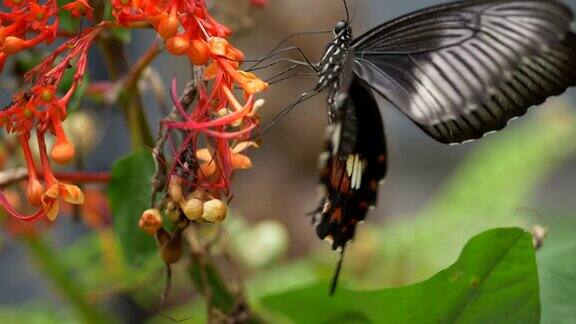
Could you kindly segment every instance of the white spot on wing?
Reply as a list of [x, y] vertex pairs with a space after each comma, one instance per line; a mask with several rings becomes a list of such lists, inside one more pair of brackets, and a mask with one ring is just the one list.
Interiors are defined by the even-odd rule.
[[352, 178], [354, 174], [355, 169], [354, 171], [355, 165], [354, 167], [355, 160], [354, 155], [349, 155], [347, 158], [346, 167], [346, 171], [348, 176]]
[[333, 151], [332, 154], [336, 154], [339, 148], [340, 144], [341, 124], [342, 123], [339, 123], [335, 124], [332, 130], [332, 139], [331, 137]]

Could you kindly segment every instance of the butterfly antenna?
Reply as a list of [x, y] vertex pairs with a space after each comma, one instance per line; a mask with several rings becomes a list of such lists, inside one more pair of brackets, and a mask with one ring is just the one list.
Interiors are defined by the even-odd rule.
[[253, 138], [258, 138], [265, 134], [268, 131], [278, 122], [294, 108], [301, 103], [306, 101], [318, 94], [318, 91], [314, 89], [315, 90], [310, 90], [303, 93], [300, 96], [297, 100], [283, 109], [275, 116], [271, 122], [255, 135], [254, 134]]
[[341, 248], [339, 260], [337, 264], [335, 272], [333, 276], [329, 294], [331, 295], [329, 296], [333, 296], [337, 288], [338, 281], [341, 271], [344, 257], [345, 249], [345, 245]]
[[350, 21], [350, 16], [348, 6], [346, 0], [343, 0], [343, 3], [346, 11], [346, 15], [347, 17], [346, 22], [349, 23]]
[[354, 8], [354, 10], [352, 16], [352, 17], [349, 23], [351, 24], [354, 20], [356, 16], [358, 8], [358, 7], [357, 3]]

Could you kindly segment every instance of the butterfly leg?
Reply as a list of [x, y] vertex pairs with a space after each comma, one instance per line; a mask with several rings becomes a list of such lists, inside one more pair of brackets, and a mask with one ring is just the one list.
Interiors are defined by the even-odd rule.
[[[299, 67], [301, 65], [293, 65], [288, 67], [283, 71], [265, 80], [265, 81], [271, 85], [272, 84], [278, 83], [296, 76], [316, 77], [318, 75], [309, 73], [304, 73], [297, 71], [294, 73], [288, 74], [288, 72], [289, 72]], [[287, 74], [289, 75], [285, 76]]]
[[[295, 37], [299, 36], [312, 35], [324, 34], [328, 33], [332, 33], [332, 30], [325, 30], [321, 31], [297, 32], [289, 35], [284, 38], [266, 54], [265, 58], [268, 58], [275, 55], [276, 54], [283, 51], [283, 50], [277, 52], [277, 50], [290, 40]], [[250, 61], [258, 63], [263, 60], [262, 59], [258, 60], [252, 60]], [[299, 51], [304, 58], [305, 58], [305, 56], [299, 48], [298, 49]], [[248, 62], [251, 60], [245, 60]], [[310, 61], [306, 59], [306, 61], [308, 61], [309, 62]]]
[[[317, 68], [307, 57], [299, 46], [291, 46], [268, 54], [262, 58], [258, 60], [245, 60], [245, 62], [256, 62], [252, 66], [247, 69], [248, 72], [254, 71], [262, 68], [257, 68], [265, 61], [275, 56], [286, 53], [290, 53], [292, 51], [297, 51], [300, 56], [304, 61], [298, 61], [287, 58], [276, 60], [280, 62], [287, 60], [291, 60], [300, 64], [308, 66], [317, 72]], [[277, 64], [273, 62], [271, 65]]]
[[305, 62], [292, 59], [293, 58], [281, 58], [273, 61], [265, 65], [249, 69], [248, 71], [251, 72], [259, 70], [262, 70], [267, 68], [272, 67], [280, 63], [286, 62], [287, 63], [291, 63], [296, 66], [305, 66], [309, 67], [309, 64]]
[[252, 139], [257, 139], [263, 135], [269, 130], [279, 121], [294, 108], [300, 104], [310, 99], [319, 93], [314, 89], [312, 89], [301, 94], [298, 99], [291, 104], [285, 107], [273, 118], [271, 122], [260, 130], [257, 134], [252, 137]]

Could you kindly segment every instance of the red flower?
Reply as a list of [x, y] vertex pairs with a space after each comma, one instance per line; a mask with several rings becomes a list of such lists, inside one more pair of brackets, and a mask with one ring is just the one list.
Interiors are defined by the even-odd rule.
[[28, 6], [29, 10], [25, 16], [27, 21], [31, 24], [32, 29], [38, 30], [43, 28], [46, 24], [50, 16], [50, 12], [49, 8], [40, 5], [34, 2], [30, 2]]
[[86, 16], [88, 19], [92, 19], [93, 15], [93, 9], [88, 3], [86, 0], [76, 0], [74, 1], [69, 3], [63, 6], [62, 5], [62, 9], [70, 11], [71, 15], [75, 18], [79, 18], [82, 16]]

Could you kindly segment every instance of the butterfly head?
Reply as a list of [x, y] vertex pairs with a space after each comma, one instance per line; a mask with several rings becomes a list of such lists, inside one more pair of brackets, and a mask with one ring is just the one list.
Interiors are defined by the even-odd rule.
[[333, 31], [334, 35], [337, 36], [344, 32], [348, 26], [348, 22], [344, 20], [339, 20], [335, 25]]

